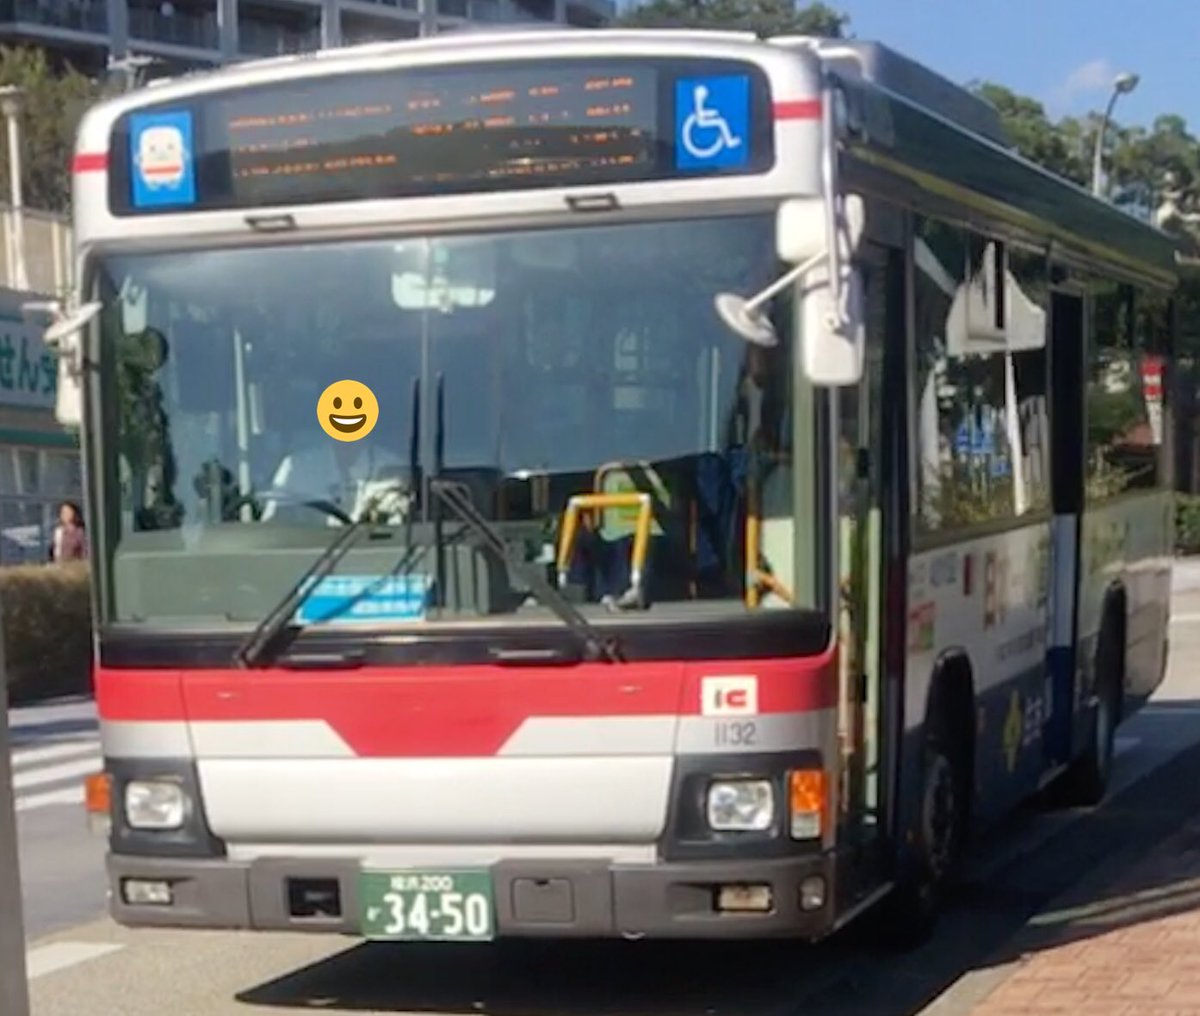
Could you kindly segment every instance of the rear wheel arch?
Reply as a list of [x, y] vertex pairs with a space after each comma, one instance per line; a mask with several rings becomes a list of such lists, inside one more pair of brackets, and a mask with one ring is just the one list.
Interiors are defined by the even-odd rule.
[[[1101, 685], [1110, 672], [1116, 685], [1112, 690], [1115, 697], [1116, 719], [1118, 723], [1123, 713], [1125, 697], [1127, 639], [1128, 625], [1128, 594], [1123, 582], [1115, 581], [1106, 590], [1100, 617], [1100, 624], [1095, 648], [1093, 694], [1100, 695], [1108, 691]], [[1108, 659], [1108, 654], [1115, 654], [1115, 660]], [[1111, 672], [1106, 668], [1114, 665], [1116, 669]]]
[[974, 783], [975, 723], [973, 672], [966, 652], [956, 649], [944, 652], [933, 665], [921, 731], [919, 798], [913, 827], [905, 834], [909, 849], [897, 874], [897, 882], [879, 914], [879, 930], [886, 942], [908, 949], [929, 939], [970, 824], [970, 799]]
[[1091, 728], [1083, 752], [1073, 759], [1065, 771], [1054, 783], [1050, 796], [1052, 801], [1062, 807], [1095, 806], [1105, 799], [1110, 781], [1116, 728], [1120, 723], [1124, 708], [1124, 690], [1127, 619], [1127, 595], [1122, 583], [1113, 583], [1104, 594], [1092, 662], [1092, 680], [1089, 692], [1088, 712], [1091, 718]]
[[940, 655], [934, 666], [925, 711], [925, 725], [945, 725], [936, 734], [949, 737], [973, 781], [975, 753], [976, 716], [973, 668], [964, 649], [951, 649]]

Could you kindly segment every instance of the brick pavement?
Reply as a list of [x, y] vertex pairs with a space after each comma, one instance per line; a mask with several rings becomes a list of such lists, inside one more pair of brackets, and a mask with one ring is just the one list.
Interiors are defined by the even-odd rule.
[[1133, 863], [1118, 862], [1122, 870], [1098, 872], [1099, 878], [1087, 879], [1027, 924], [1009, 952], [994, 960], [1013, 964], [1013, 973], [971, 1010], [972, 1016], [1014, 1016], [1018, 1014], [1058, 1012], [1097, 1016], [1200, 1016], [1200, 816], [1195, 816]]

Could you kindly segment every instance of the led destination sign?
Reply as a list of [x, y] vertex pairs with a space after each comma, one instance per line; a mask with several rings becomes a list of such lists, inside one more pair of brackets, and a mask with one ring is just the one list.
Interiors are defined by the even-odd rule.
[[299, 111], [271, 112], [274, 103], [240, 101], [227, 124], [234, 188], [265, 204], [292, 201], [299, 195], [336, 200], [349, 189], [357, 195], [387, 195], [396, 185], [435, 190], [445, 185], [527, 177], [618, 178], [643, 172], [654, 162], [655, 92], [653, 74], [596, 75], [578, 71], [553, 76], [532, 69], [421, 82], [401, 96], [359, 102], [353, 82], [340, 82], [342, 95], [324, 95], [310, 87], [312, 101]]
[[769, 96], [764, 75], [753, 66], [723, 61], [624, 60], [603, 63], [559, 60], [317, 77], [217, 93], [127, 114], [114, 132], [110, 199], [116, 214], [160, 213], [617, 182], [766, 171], [772, 163]]

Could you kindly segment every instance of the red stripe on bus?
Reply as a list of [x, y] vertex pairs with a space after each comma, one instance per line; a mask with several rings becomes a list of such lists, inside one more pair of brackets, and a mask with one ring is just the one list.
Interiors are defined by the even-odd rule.
[[94, 689], [97, 712], [101, 719], [116, 721], [183, 721], [186, 715], [181, 685], [181, 672], [177, 670], [118, 670], [97, 666], [94, 671]]
[[324, 721], [359, 755], [365, 757], [494, 756], [523, 723], [533, 717], [610, 717], [700, 715], [703, 677], [756, 678], [758, 715], [815, 711], [832, 708], [838, 701], [832, 651], [812, 658], [674, 663], [588, 664], [556, 670], [497, 667], [381, 667], [325, 675], [270, 668], [261, 670], [208, 669], [163, 671], [96, 669], [96, 694], [99, 716], [106, 721]]
[[817, 119], [821, 116], [822, 104], [820, 99], [808, 99], [776, 102], [773, 108], [774, 115], [777, 120], [806, 120]]
[[90, 172], [105, 172], [108, 167], [108, 156], [106, 152], [98, 153], [79, 153], [74, 156], [72, 164], [72, 172], [78, 174]]

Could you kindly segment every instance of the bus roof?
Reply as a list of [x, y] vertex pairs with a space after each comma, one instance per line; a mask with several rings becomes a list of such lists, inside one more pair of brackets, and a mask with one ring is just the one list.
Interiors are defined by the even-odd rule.
[[686, 29], [591, 29], [550, 26], [502, 25], [465, 31], [449, 31], [426, 37], [336, 46], [308, 52], [259, 58], [157, 78], [128, 93], [108, 99], [91, 108], [99, 110], [113, 105], [124, 108], [161, 100], [163, 94], [190, 94], [197, 89], [234, 88], [255, 84], [282, 72], [289, 75], [321, 74], [369, 67], [375, 60], [393, 64], [397, 59], [453, 56], [456, 60], [472, 52], [491, 50], [497, 57], [543, 56], [543, 47], [551, 47], [565, 54], [593, 49], [598, 45], [641, 48], [642, 53], [686, 51], [694, 45], [734, 47], [742, 51], [737, 55], [750, 59], [763, 52], [763, 40], [750, 32]]
[[1094, 258], [1122, 263], [1131, 271], [1155, 276], [1162, 284], [1172, 284], [1180, 272], [1181, 242], [1151, 223], [1139, 219], [1077, 184], [1022, 156], [1013, 145], [995, 108], [978, 96], [876, 42], [779, 38], [773, 44], [813, 51], [846, 88], [852, 132], [848, 147], [860, 160], [906, 179], [915, 187], [962, 208], [962, 218], [985, 217], [1005, 220], [1036, 236], [1044, 237]]
[[[107, 151], [111, 129], [120, 116], [144, 106], [299, 79], [441, 65], [566, 58], [586, 55], [732, 59], [751, 62], [793, 79], [819, 80], [812, 71], [823, 69], [841, 81], [848, 97], [849, 149], [855, 158], [963, 208], [964, 214], [998, 218], [1096, 258], [1123, 263], [1133, 271], [1169, 284], [1178, 273], [1178, 243], [1169, 235], [1022, 157], [1010, 143], [998, 113], [986, 101], [920, 64], [878, 43], [801, 37], [760, 38], [749, 32], [705, 30], [537, 28], [507, 27], [345, 47], [239, 63], [178, 78], [161, 79], [129, 93], [106, 100], [89, 110], [79, 130], [78, 153]], [[801, 64], [811, 65], [806, 74], [791, 70]], [[775, 102], [802, 97], [775, 95]]]
[[[540, 30], [473, 33], [353, 47], [231, 66], [138, 89], [91, 107], [80, 125], [75, 156], [77, 238], [82, 245], [114, 239], [130, 242], [246, 232], [246, 214], [268, 209], [303, 217], [299, 229], [357, 228], [365, 219], [419, 229], [429, 222], [561, 214], [578, 188], [617, 188], [625, 211], [700, 201], [763, 202], [820, 194], [819, 61], [767, 45], [744, 32]], [[747, 141], [730, 164], [678, 156], [678, 123], [666, 96], [700, 93], [711, 75], [732, 77], [748, 105], [740, 116]], [[170, 151], [186, 152], [180, 173], [204, 188], [177, 202], [154, 200], [166, 191], [136, 194], [142, 144], [156, 145], [171, 132]]]

